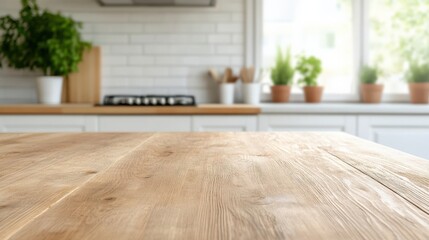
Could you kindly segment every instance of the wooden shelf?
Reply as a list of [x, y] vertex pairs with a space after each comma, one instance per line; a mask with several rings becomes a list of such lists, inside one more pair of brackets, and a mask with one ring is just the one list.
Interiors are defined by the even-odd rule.
[[257, 115], [262, 111], [258, 106], [244, 105], [233, 105], [229, 106], [216, 104], [209, 104], [199, 105], [195, 107], [134, 107], [112, 106], [97, 106], [82, 104], [66, 104], [55, 106], [50, 105], [28, 104], [24, 105], [0, 105], [0, 114], [4, 115], [11, 114], [17, 114], [28, 115], [32, 114], [51, 115], [57, 114], [72, 115]]

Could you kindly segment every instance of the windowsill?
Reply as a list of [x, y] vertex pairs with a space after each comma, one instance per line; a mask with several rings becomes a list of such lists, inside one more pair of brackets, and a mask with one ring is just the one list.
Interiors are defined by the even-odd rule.
[[286, 103], [282, 104], [268, 103], [263, 103], [260, 105], [262, 113], [273, 114], [291, 113], [302, 114], [406, 114], [425, 115], [429, 115], [429, 105], [421, 105], [406, 103], [388, 103], [374, 104], [352, 103], [322, 103], [318, 104], [296, 103]]

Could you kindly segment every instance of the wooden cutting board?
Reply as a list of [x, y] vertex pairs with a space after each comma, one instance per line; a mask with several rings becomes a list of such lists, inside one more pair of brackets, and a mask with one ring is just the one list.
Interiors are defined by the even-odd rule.
[[63, 103], [90, 104], [98, 104], [100, 101], [101, 75], [101, 47], [94, 47], [84, 52], [83, 59], [79, 66], [78, 72], [71, 74], [65, 81], [63, 93]]

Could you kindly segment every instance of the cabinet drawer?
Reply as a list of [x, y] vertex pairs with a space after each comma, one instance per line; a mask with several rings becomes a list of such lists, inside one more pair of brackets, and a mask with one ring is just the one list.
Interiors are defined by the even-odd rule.
[[259, 131], [300, 131], [298, 132], [306, 131], [339, 131], [348, 133], [352, 134], [356, 134], [356, 122], [357, 120], [355, 116], [327, 115], [261, 115], [259, 121]]
[[257, 116], [193, 116], [193, 131], [198, 132], [242, 132], [257, 131]]
[[93, 132], [97, 131], [97, 116], [55, 116], [25, 115], [20, 115], [18, 116], [0, 116], [0, 126], [1, 132]]
[[99, 130], [102, 132], [191, 132], [191, 116], [99, 116]]

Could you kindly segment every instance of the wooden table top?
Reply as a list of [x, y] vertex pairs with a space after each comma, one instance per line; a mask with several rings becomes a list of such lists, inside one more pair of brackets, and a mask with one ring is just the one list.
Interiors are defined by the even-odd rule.
[[0, 239], [238, 239], [429, 239], [429, 161], [340, 133], [208, 133], [124, 134], [118, 133], [58, 134], [0, 134]]

